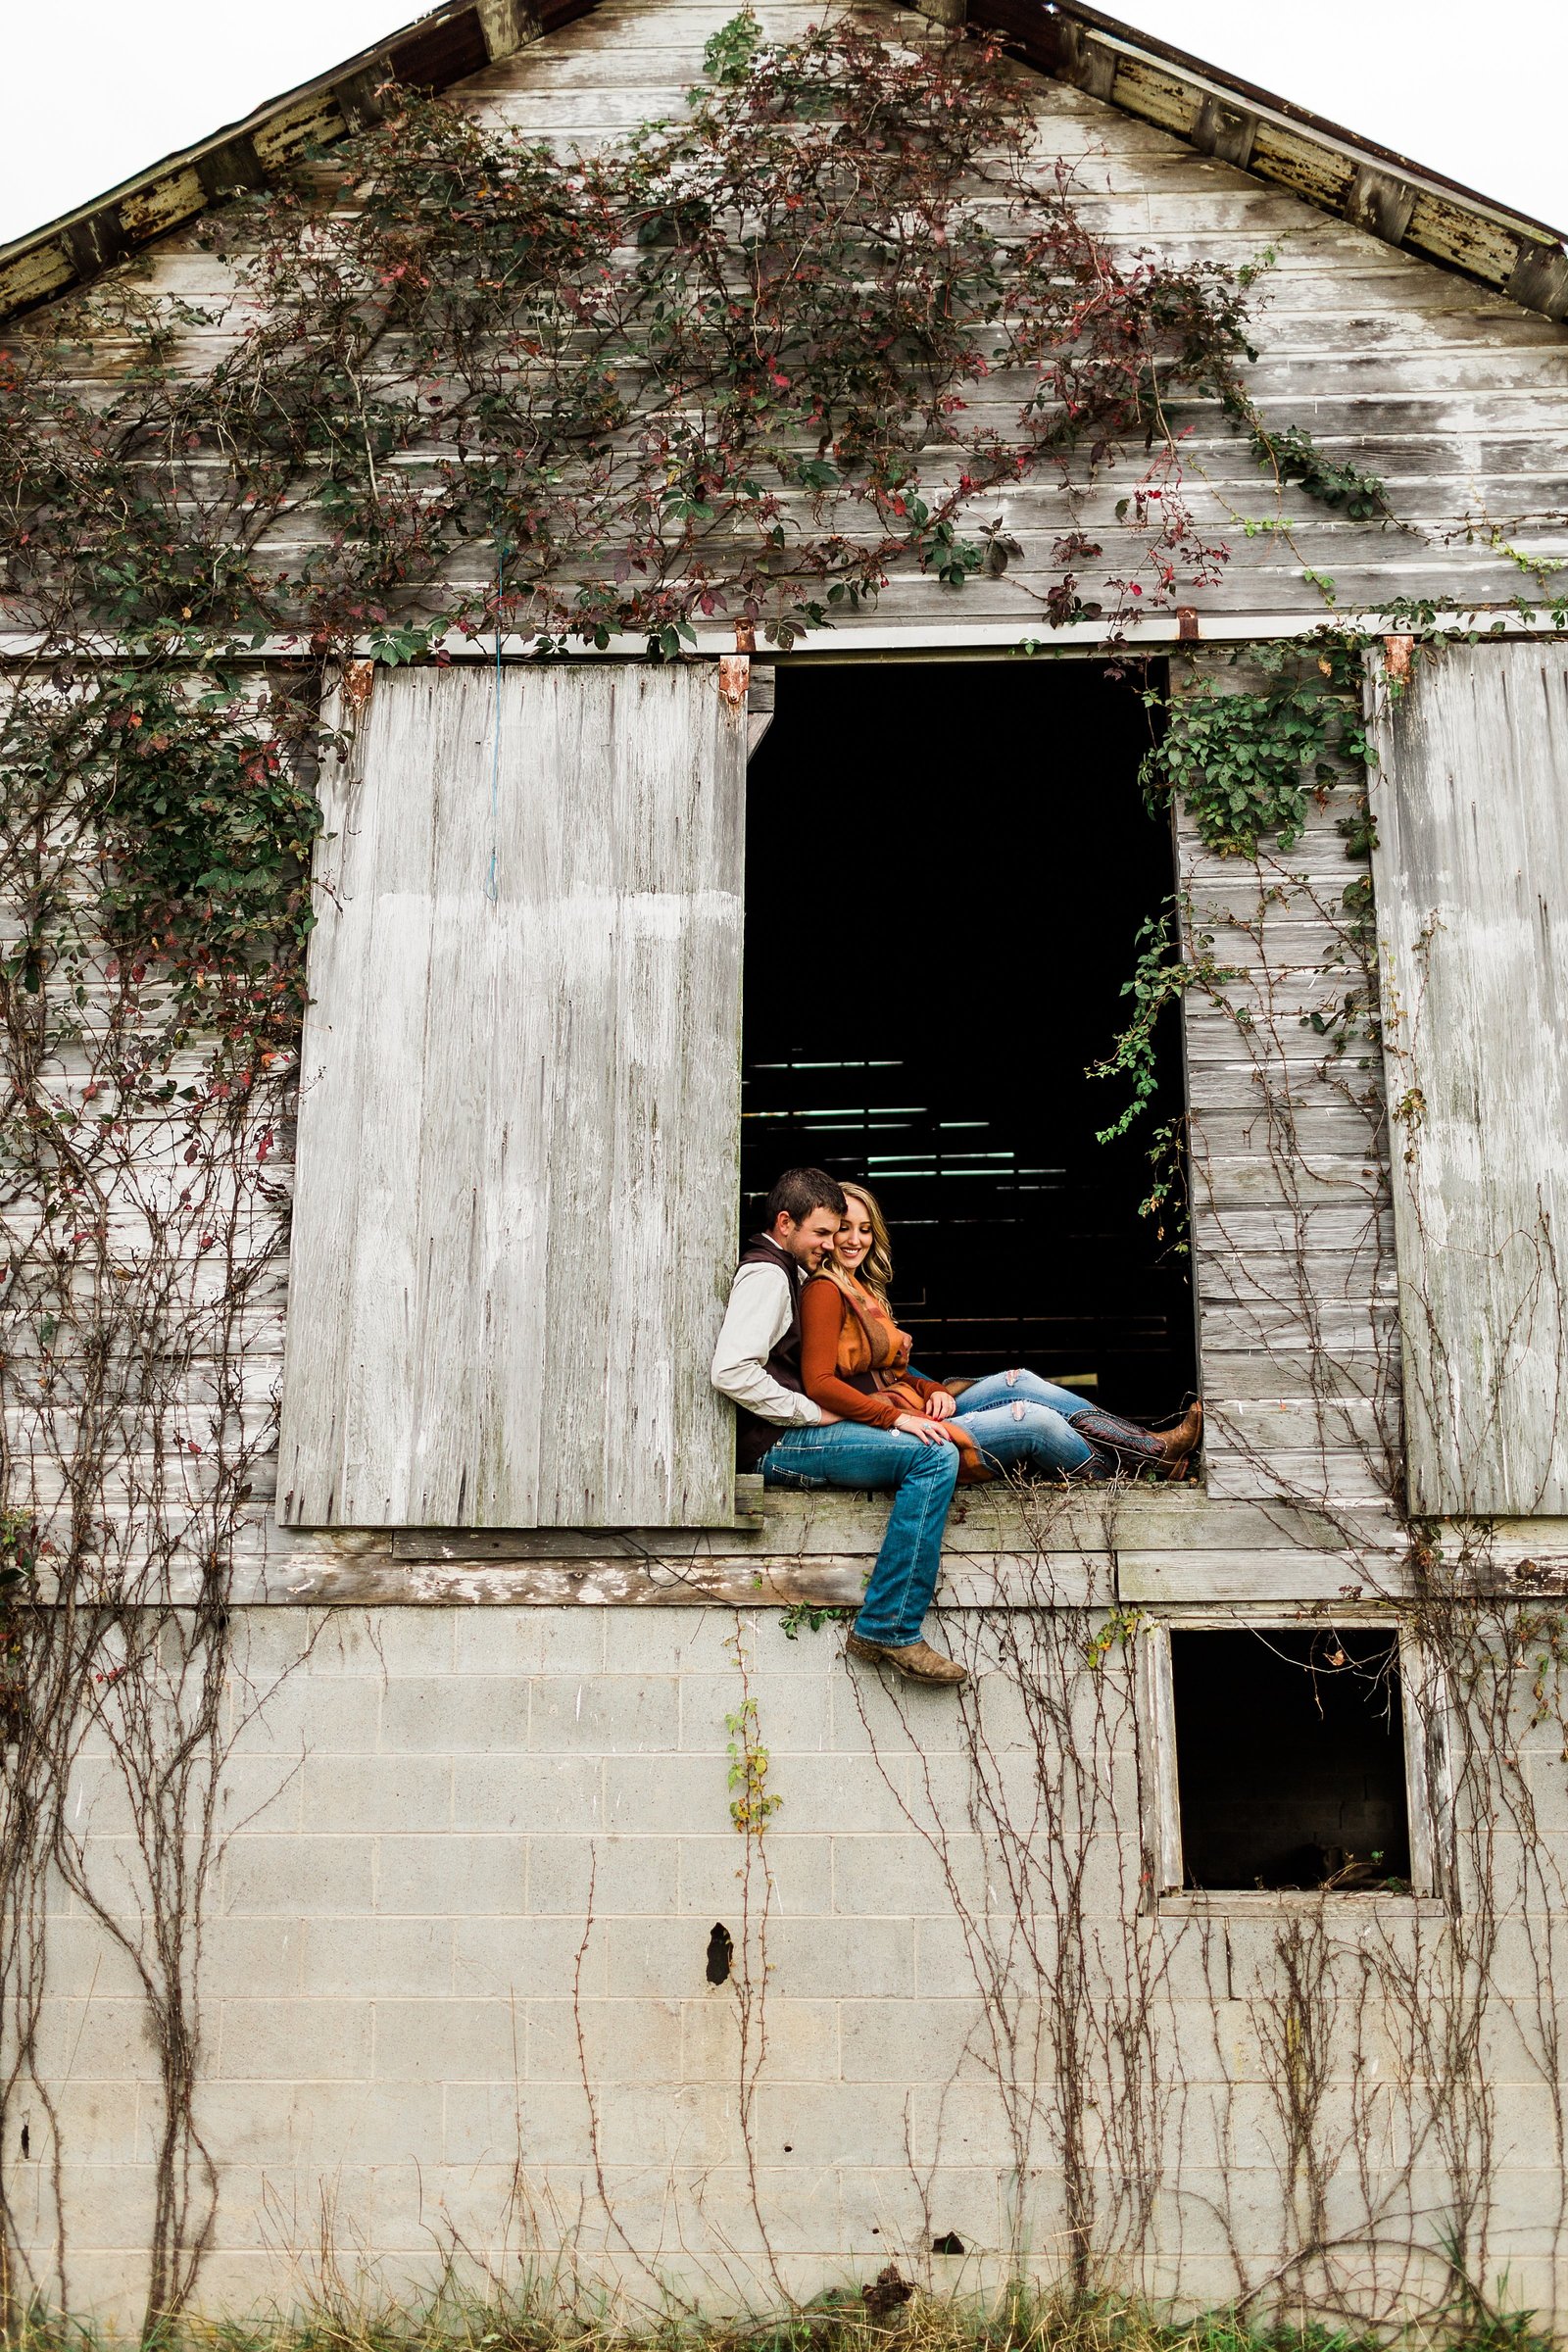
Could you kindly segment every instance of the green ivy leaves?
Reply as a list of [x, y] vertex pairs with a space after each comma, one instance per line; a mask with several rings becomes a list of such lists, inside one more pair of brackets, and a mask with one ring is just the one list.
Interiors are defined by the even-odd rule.
[[1145, 704], [1164, 713], [1164, 735], [1144, 760], [1142, 779], [1151, 808], [1177, 798], [1195, 821], [1205, 847], [1221, 855], [1254, 858], [1265, 837], [1287, 851], [1301, 837], [1311, 801], [1338, 780], [1338, 761], [1365, 761], [1368, 750], [1359, 715], [1359, 671], [1352, 647], [1336, 640], [1321, 652], [1287, 646], [1251, 650], [1251, 656], [1278, 673], [1262, 691], [1233, 690], [1206, 676], [1169, 700], [1154, 692], [1145, 693]]

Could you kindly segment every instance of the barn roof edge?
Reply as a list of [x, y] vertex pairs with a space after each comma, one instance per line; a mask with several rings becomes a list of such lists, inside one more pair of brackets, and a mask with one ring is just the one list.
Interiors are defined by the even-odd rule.
[[[1558, 320], [1568, 318], [1568, 240], [1562, 232], [1103, 14], [1083, 0], [967, 0], [968, 23], [1001, 38], [1023, 62], [1429, 262], [1487, 285], [1516, 304]], [[597, 8], [600, 0], [451, 0], [341, 63], [0, 250], [0, 321], [24, 314], [80, 287], [240, 187], [262, 185], [307, 148], [329, 146], [376, 118], [387, 79], [442, 90]], [[912, 0], [919, 12], [949, 23], [963, 13], [962, 0]]]

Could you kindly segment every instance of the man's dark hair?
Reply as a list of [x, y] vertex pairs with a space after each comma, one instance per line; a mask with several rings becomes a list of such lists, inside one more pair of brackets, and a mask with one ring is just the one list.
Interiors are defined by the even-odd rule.
[[799, 1224], [815, 1209], [826, 1208], [841, 1217], [846, 1211], [846, 1198], [839, 1184], [823, 1171], [815, 1168], [795, 1168], [785, 1171], [775, 1182], [767, 1197], [763, 1212], [762, 1229], [770, 1234], [779, 1213], [787, 1214], [793, 1223]]

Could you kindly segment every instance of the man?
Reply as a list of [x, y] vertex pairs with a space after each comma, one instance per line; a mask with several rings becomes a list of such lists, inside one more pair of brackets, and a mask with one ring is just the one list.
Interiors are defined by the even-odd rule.
[[942, 1424], [906, 1414], [899, 1429], [880, 1429], [843, 1420], [805, 1396], [801, 1375], [801, 1293], [805, 1277], [817, 1271], [832, 1247], [846, 1204], [840, 1186], [819, 1169], [789, 1169], [767, 1197], [762, 1227], [742, 1251], [711, 1367], [711, 1383], [738, 1406], [738, 1460], [742, 1470], [761, 1469], [765, 1486], [784, 1489], [894, 1489], [894, 1499], [885, 1535], [847, 1650], [852, 1656], [892, 1666], [912, 1681], [950, 1689], [966, 1681], [965, 1669], [926, 1644], [919, 1633], [940, 1573], [942, 1536], [959, 1465], [958, 1449]]

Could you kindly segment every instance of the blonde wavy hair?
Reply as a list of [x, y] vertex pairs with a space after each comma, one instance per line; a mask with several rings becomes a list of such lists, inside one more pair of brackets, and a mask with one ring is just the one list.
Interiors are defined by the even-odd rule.
[[871, 1246], [865, 1258], [853, 1277], [847, 1275], [837, 1265], [831, 1252], [823, 1268], [843, 1288], [853, 1281], [868, 1291], [886, 1307], [893, 1272], [890, 1238], [886, 1222], [876, 1198], [864, 1187], [852, 1182], [841, 1182], [841, 1188], [847, 1200], [855, 1200], [864, 1207], [871, 1231]]

